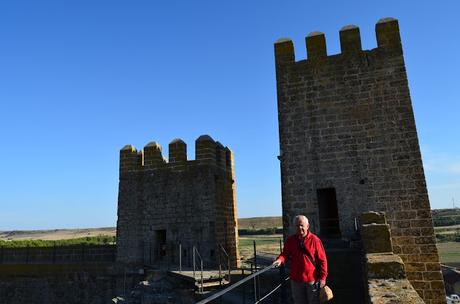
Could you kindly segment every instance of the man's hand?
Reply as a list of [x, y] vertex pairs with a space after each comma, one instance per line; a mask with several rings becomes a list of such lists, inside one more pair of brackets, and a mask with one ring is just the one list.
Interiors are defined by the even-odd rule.
[[276, 267], [278, 267], [282, 264], [280, 259], [276, 259], [272, 264], [273, 265]]
[[326, 281], [325, 280], [321, 280], [320, 283], [320, 288], [322, 288], [326, 285]]

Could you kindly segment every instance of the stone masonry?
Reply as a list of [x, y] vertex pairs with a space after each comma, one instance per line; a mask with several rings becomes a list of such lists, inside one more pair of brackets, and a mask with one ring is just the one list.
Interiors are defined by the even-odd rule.
[[196, 160], [187, 160], [186, 144], [180, 139], [173, 140], [169, 145], [169, 163], [163, 158], [161, 146], [154, 142], [148, 144], [139, 152], [129, 144], [120, 150], [120, 171], [117, 232], [117, 262], [136, 265], [154, 264], [158, 259], [164, 259], [178, 261], [179, 244], [181, 244], [183, 265], [190, 263], [193, 252], [191, 247], [196, 246], [207, 267], [217, 263], [221, 244], [230, 256], [232, 266], [236, 267], [239, 259], [238, 250], [238, 240], [233, 155], [230, 149], [215, 141], [206, 134], [196, 139]]
[[445, 303], [445, 295], [432, 222], [428, 197], [408, 85], [398, 23], [396, 19], [388, 18], [379, 21], [376, 25], [377, 48], [362, 51], [359, 27], [353, 26], [343, 27], [340, 32], [341, 54], [327, 56], [324, 33], [314, 32], [306, 36], [307, 59], [296, 62], [292, 40], [282, 38], [276, 42], [275, 48], [280, 142], [280, 152], [282, 187], [283, 223], [285, 235], [293, 232], [292, 219], [297, 214], [304, 214], [311, 219], [312, 230], [324, 238], [350, 239], [355, 232], [356, 221], [360, 213], [372, 210], [385, 212], [390, 226], [393, 252], [401, 257], [405, 264], [408, 279], [426, 303]]

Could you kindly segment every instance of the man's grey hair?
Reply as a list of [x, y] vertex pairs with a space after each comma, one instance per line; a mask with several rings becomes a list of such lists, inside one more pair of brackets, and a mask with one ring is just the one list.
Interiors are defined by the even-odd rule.
[[299, 221], [304, 220], [308, 225], [309, 223], [308, 218], [306, 216], [302, 215], [299, 215], [295, 216], [295, 217], [293, 221], [294, 226], [296, 226]]

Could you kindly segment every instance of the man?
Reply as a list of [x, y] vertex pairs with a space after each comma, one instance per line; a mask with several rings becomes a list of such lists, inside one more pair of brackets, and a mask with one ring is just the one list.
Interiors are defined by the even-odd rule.
[[278, 266], [284, 263], [287, 259], [291, 259], [290, 275], [292, 295], [295, 304], [314, 304], [319, 303], [319, 289], [324, 287], [326, 283], [327, 271], [327, 261], [325, 252], [321, 240], [315, 235], [309, 231], [309, 223], [307, 218], [303, 215], [297, 215], [294, 220], [294, 224], [296, 228], [297, 233], [288, 237], [282, 252], [272, 264]]

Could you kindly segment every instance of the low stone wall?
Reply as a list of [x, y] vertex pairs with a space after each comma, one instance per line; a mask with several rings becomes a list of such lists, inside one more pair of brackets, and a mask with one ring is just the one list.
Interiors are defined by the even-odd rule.
[[[72, 304], [79, 304], [83, 303], [100, 304], [110, 303], [112, 298], [115, 293], [114, 289], [116, 285], [115, 278], [110, 276], [79, 271], [80, 272], [53, 275], [27, 276], [9, 276], [11, 277], [0, 276], [0, 303], [5, 304]], [[4, 266], [13, 266], [11, 265], [1, 265]]]
[[35, 247], [13, 248], [0, 247], [0, 264], [55, 264], [78, 263], [89, 263], [114, 262], [116, 255], [116, 245], [78, 245], [76, 246]]
[[[392, 252], [392, 246], [390, 230], [383, 213], [370, 212], [362, 215], [360, 219], [360, 233], [365, 253], [365, 273], [368, 283], [368, 304], [421, 304], [425, 303], [411, 284], [407, 279], [404, 263], [400, 257]], [[439, 303], [445, 303], [444, 299], [439, 299]]]
[[0, 264], [0, 304], [83, 304], [100, 304], [111, 303], [114, 296], [127, 294], [143, 277], [139, 272], [130, 271], [122, 265], [107, 262], [91, 263], [44, 264]]

